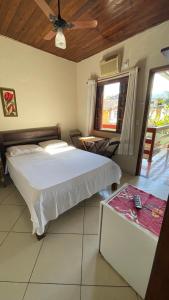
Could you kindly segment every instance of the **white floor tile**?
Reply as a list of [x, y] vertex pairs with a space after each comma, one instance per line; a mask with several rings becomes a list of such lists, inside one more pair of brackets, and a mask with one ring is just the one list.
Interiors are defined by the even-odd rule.
[[25, 206], [26, 204], [23, 198], [20, 193], [16, 190], [15, 190], [11, 192], [10, 192], [1, 203], [3, 205], [23, 205]]
[[90, 287], [88, 286], [86, 287], [82, 286], [81, 295], [81, 300], [137, 300], [135, 292], [130, 288], [126, 287], [121, 288], [117, 287], [98, 287], [94, 286]]
[[26, 282], [28, 281], [32, 271], [35, 262], [41, 245], [41, 241], [37, 241], [35, 237], [29, 234], [23, 233], [10, 233], [3, 243], [0, 248], [0, 281], [7, 281]]
[[51, 221], [48, 230], [48, 232], [53, 233], [76, 233], [83, 234], [83, 226], [84, 208], [82, 207], [75, 207], [61, 215], [58, 219]]
[[77, 203], [76, 207], [84, 207], [85, 205], [85, 201], [87, 200], [85, 200], [81, 201], [78, 205]]
[[0, 282], [0, 299], [5, 300], [22, 300], [27, 284], [21, 283], [14, 283], [4, 282]]
[[100, 207], [85, 207], [84, 225], [84, 233], [87, 234], [98, 234], [99, 226], [99, 215]]
[[26, 208], [23, 213], [18, 220], [12, 230], [12, 231], [17, 232], [27, 232], [32, 233], [32, 229], [33, 227], [31, 219], [30, 213], [28, 208]]
[[0, 203], [2, 203], [9, 195], [15, 191], [16, 191], [15, 187], [13, 185], [9, 185], [5, 187], [2, 187], [1, 185], [0, 190]]
[[58, 300], [80, 300], [80, 286], [59, 285], [51, 284], [29, 284], [28, 288], [25, 295], [24, 300]]
[[109, 187], [108, 187], [105, 189], [104, 189], [98, 193], [94, 194], [93, 196], [86, 200], [85, 205], [86, 206], [94, 206], [92, 207], [98, 206], [100, 205], [100, 201], [107, 199], [112, 193], [112, 190], [110, 185]]
[[0, 246], [1, 244], [4, 240], [8, 233], [6, 232], [0, 232]]
[[31, 278], [31, 282], [55, 283], [66, 284], [79, 284], [81, 279], [81, 268], [82, 246], [82, 238], [80, 235], [62, 234], [50, 235], [46, 237], [39, 256], [34, 270]]
[[0, 205], [0, 231], [9, 231], [23, 211], [24, 210], [24, 206], [20, 206], [6, 205]]
[[135, 176], [129, 175], [131, 174], [123, 173], [120, 181], [120, 185], [117, 186], [121, 186], [125, 183], [129, 183], [130, 180], [131, 182], [134, 178], [135, 181], [137, 181], [137, 177]]
[[82, 273], [82, 284], [93, 285], [125, 286], [129, 285], [122, 279], [122, 278], [104, 259], [100, 254], [98, 248], [99, 240], [97, 236], [87, 235], [89, 236], [84, 236], [83, 247], [83, 252]]
[[99, 193], [95, 194], [91, 197], [85, 201], [85, 206], [98, 207], [100, 204], [100, 200], [101, 202], [104, 198], [103, 194]]

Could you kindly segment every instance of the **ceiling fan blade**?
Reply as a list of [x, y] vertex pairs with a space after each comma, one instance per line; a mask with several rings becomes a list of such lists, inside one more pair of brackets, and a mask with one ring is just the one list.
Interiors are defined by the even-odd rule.
[[73, 25], [71, 29], [87, 29], [96, 28], [98, 24], [98, 21], [96, 20], [93, 20], [89, 21], [74, 21], [70, 23]]
[[39, 7], [48, 18], [49, 18], [50, 15], [54, 15], [54, 12], [53, 11], [46, 2], [45, 0], [34, 0]]
[[51, 31], [48, 32], [44, 37], [45, 40], [50, 40], [55, 37], [56, 33], [57, 32], [55, 32], [51, 30]]

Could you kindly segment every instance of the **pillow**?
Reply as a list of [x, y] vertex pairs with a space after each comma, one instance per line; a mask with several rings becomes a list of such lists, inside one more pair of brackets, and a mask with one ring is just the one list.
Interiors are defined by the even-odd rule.
[[45, 149], [58, 148], [68, 146], [68, 143], [61, 140], [50, 140], [42, 142], [39, 143], [40, 147], [41, 147]]
[[25, 144], [27, 145], [22, 145], [12, 146], [7, 148], [7, 154], [10, 156], [16, 156], [20, 155], [25, 154], [36, 152], [43, 151], [43, 150], [40, 146], [33, 144]]

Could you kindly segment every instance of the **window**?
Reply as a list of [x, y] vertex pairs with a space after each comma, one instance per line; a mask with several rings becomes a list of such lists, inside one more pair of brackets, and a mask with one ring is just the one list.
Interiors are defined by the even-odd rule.
[[94, 129], [98, 130], [111, 131], [120, 133], [121, 132], [122, 124], [124, 113], [126, 99], [128, 83], [128, 77], [123, 77], [123, 78], [102, 82], [98, 82], [97, 88], [96, 101], [95, 120]]

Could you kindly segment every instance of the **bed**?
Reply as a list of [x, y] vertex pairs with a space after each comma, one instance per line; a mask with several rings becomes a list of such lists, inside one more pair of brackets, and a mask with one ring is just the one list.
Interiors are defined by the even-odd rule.
[[119, 166], [111, 160], [105, 157], [92, 153], [86, 151], [80, 150], [68, 145], [58, 149], [57, 151], [49, 152], [43, 151], [36, 153], [25, 154], [14, 157], [10, 157], [5, 155], [7, 147], [14, 145], [30, 143], [37, 143], [40, 141], [49, 140], [55, 138], [60, 138], [60, 131], [57, 126], [56, 128], [51, 128], [35, 129], [31, 130], [31, 137], [27, 130], [20, 132], [6, 132], [0, 134], [2, 163], [3, 161], [4, 169], [6, 165], [11, 178], [26, 202], [31, 214], [31, 218], [33, 225], [33, 233], [36, 233], [39, 238], [43, 236], [46, 224], [51, 220], [55, 219], [61, 214], [102, 189], [112, 184], [119, 184], [121, 173]]

